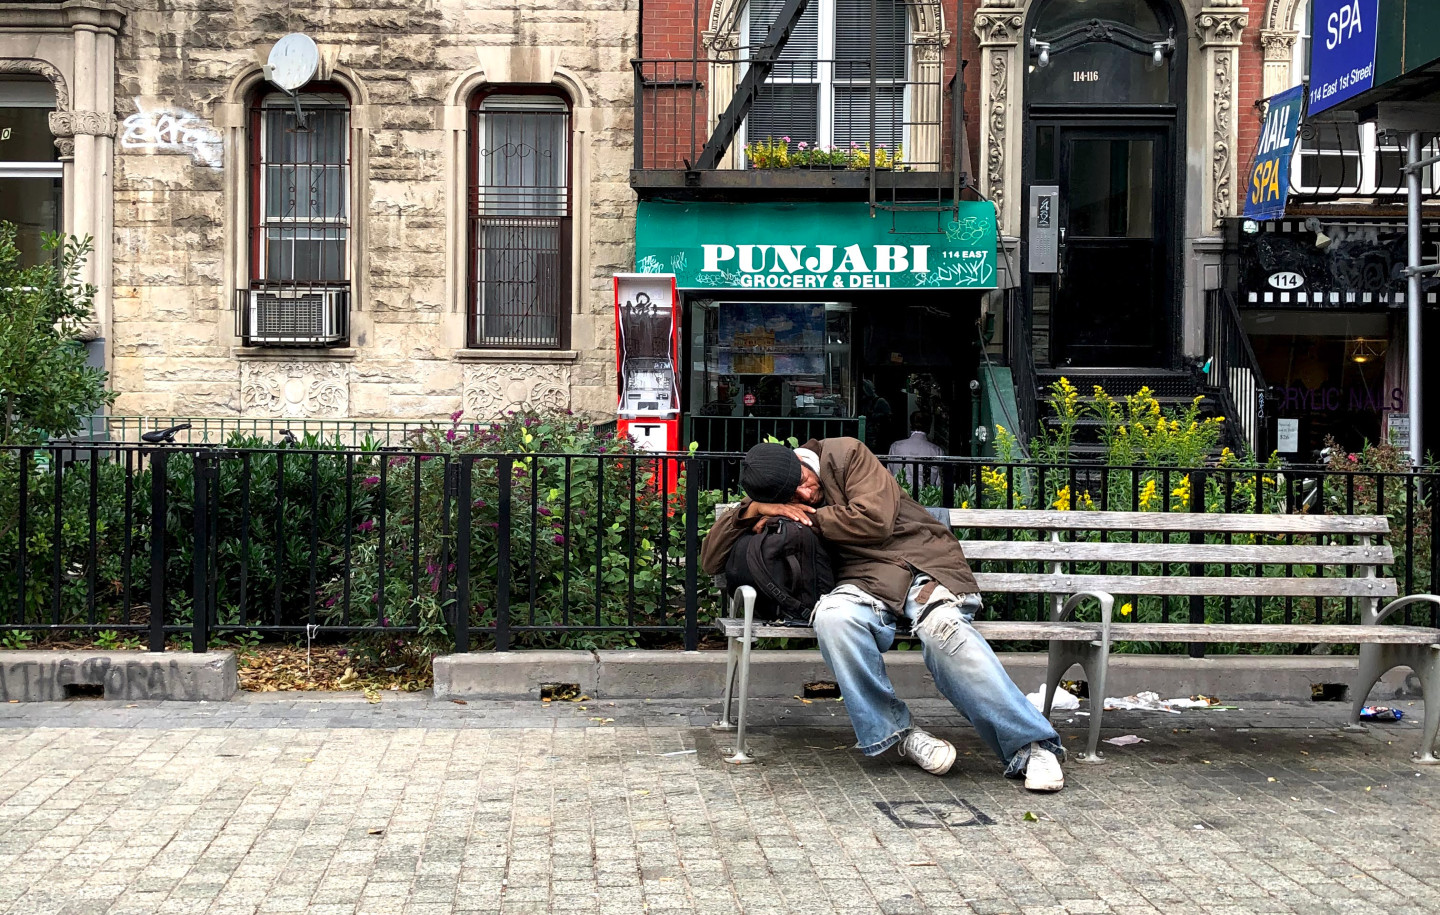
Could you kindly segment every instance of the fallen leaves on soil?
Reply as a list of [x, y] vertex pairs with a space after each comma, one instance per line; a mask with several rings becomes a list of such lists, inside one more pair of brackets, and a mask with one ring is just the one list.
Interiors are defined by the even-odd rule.
[[242, 690], [259, 692], [319, 690], [364, 690], [368, 700], [373, 692], [372, 702], [379, 702], [379, 690], [420, 691], [433, 685], [429, 669], [391, 672], [379, 667], [371, 668], [362, 663], [353, 652], [337, 646], [314, 646], [308, 654], [304, 647], [277, 645], [261, 645], [244, 653], [239, 659], [239, 675]]

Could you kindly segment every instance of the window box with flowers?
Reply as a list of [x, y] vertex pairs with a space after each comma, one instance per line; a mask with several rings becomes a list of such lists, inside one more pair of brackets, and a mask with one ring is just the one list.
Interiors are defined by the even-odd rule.
[[[748, 143], [744, 147], [747, 164], [753, 169], [868, 170], [871, 166], [872, 151], [869, 146], [851, 142], [849, 149], [816, 145], [801, 141], [792, 145], [791, 137], [784, 136]], [[892, 154], [883, 143], [872, 152], [876, 169], [904, 171], [909, 169], [903, 163], [903, 147], [898, 147]]]

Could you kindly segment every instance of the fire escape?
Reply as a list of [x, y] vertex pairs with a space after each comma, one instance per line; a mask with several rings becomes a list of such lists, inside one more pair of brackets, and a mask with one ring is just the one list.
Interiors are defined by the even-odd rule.
[[689, 12], [688, 40], [672, 38], [680, 7], [669, 8], [665, 31], [647, 3], [640, 48], [659, 52], [634, 60], [635, 158], [630, 180], [640, 199], [699, 200], [866, 200], [876, 216], [886, 211], [935, 211], [937, 233], [951, 220], [952, 204], [971, 186], [964, 126], [964, 87], [955, 36], [961, 18], [962, 0], [752, 0], [724, 7], [718, 22], [709, 21], [709, 1], [694, 0]]

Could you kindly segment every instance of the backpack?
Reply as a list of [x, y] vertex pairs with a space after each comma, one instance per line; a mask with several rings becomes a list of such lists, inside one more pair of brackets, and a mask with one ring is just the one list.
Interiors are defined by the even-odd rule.
[[758, 596], [757, 615], [808, 624], [809, 615], [817, 601], [835, 587], [834, 562], [828, 548], [812, 527], [785, 518], [769, 518], [758, 533], [749, 531], [742, 534], [730, 552], [725, 569], [726, 588], [731, 592], [744, 585], [754, 586]]

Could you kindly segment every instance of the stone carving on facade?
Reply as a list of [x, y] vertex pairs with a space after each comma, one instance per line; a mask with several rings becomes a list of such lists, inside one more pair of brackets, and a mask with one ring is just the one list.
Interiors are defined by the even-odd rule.
[[[1263, 18], [1262, 29], [1267, 31], [1282, 30], [1287, 30], [1293, 27], [1296, 12], [1306, 0], [1267, 0], [1266, 10]], [[1213, 5], [1240, 5], [1235, 3], [1218, 2]]]
[[57, 111], [49, 114], [49, 128], [54, 137], [62, 159], [68, 159], [74, 156], [74, 136], [81, 135], [114, 137], [118, 129], [119, 120], [114, 114], [94, 111]]
[[0, 73], [26, 73], [42, 76], [54, 84], [57, 111], [69, 110], [70, 106], [69, 90], [62, 74], [57, 68], [45, 61], [25, 58], [0, 58]]
[[986, 173], [987, 177], [987, 192], [999, 215], [1003, 219], [1005, 194], [1008, 87], [1009, 54], [997, 53], [992, 59], [989, 83], [991, 96], [988, 118], [989, 132], [988, 136]]
[[1018, 43], [1023, 24], [1023, 17], [1008, 10], [981, 9], [975, 13], [974, 30], [982, 45], [1014, 45]]
[[564, 410], [570, 406], [570, 367], [565, 365], [549, 364], [497, 363], [468, 366], [463, 371], [463, 408], [467, 417], [480, 421], [502, 417], [506, 411], [526, 408], [550, 410]]
[[345, 417], [349, 409], [349, 367], [346, 363], [305, 361], [283, 362], [254, 361], [241, 363], [241, 414], [248, 416], [315, 418]]
[[1202, 48], [1216, 46], [1239, 47], [1241, 33], [1248, 24], [1248, 13], [1243, 11], [1233, 12], [1226, 10], [1206, 9], [1197, 16], [1196, 22]]
[[1226, 53], [1218, 56], [1215, 62], [1213, 100], [1213, 145], [1212, 168], [1213, 187], [1212, 206], [1213, 225], [1218, 228], [1225, 217], [1231, 214], [1231, 178], [1235, 130], [1232, 124], [1232, 82], [1233, 56]]
[[1260, 33], [1260, 39], [1264, 52], [1265, 61], [1283, 61], [1288, 64], [1292, 60], [1294, 46], [1299, 37], [1299, 33], [1291, 30], [1265, 30]]

